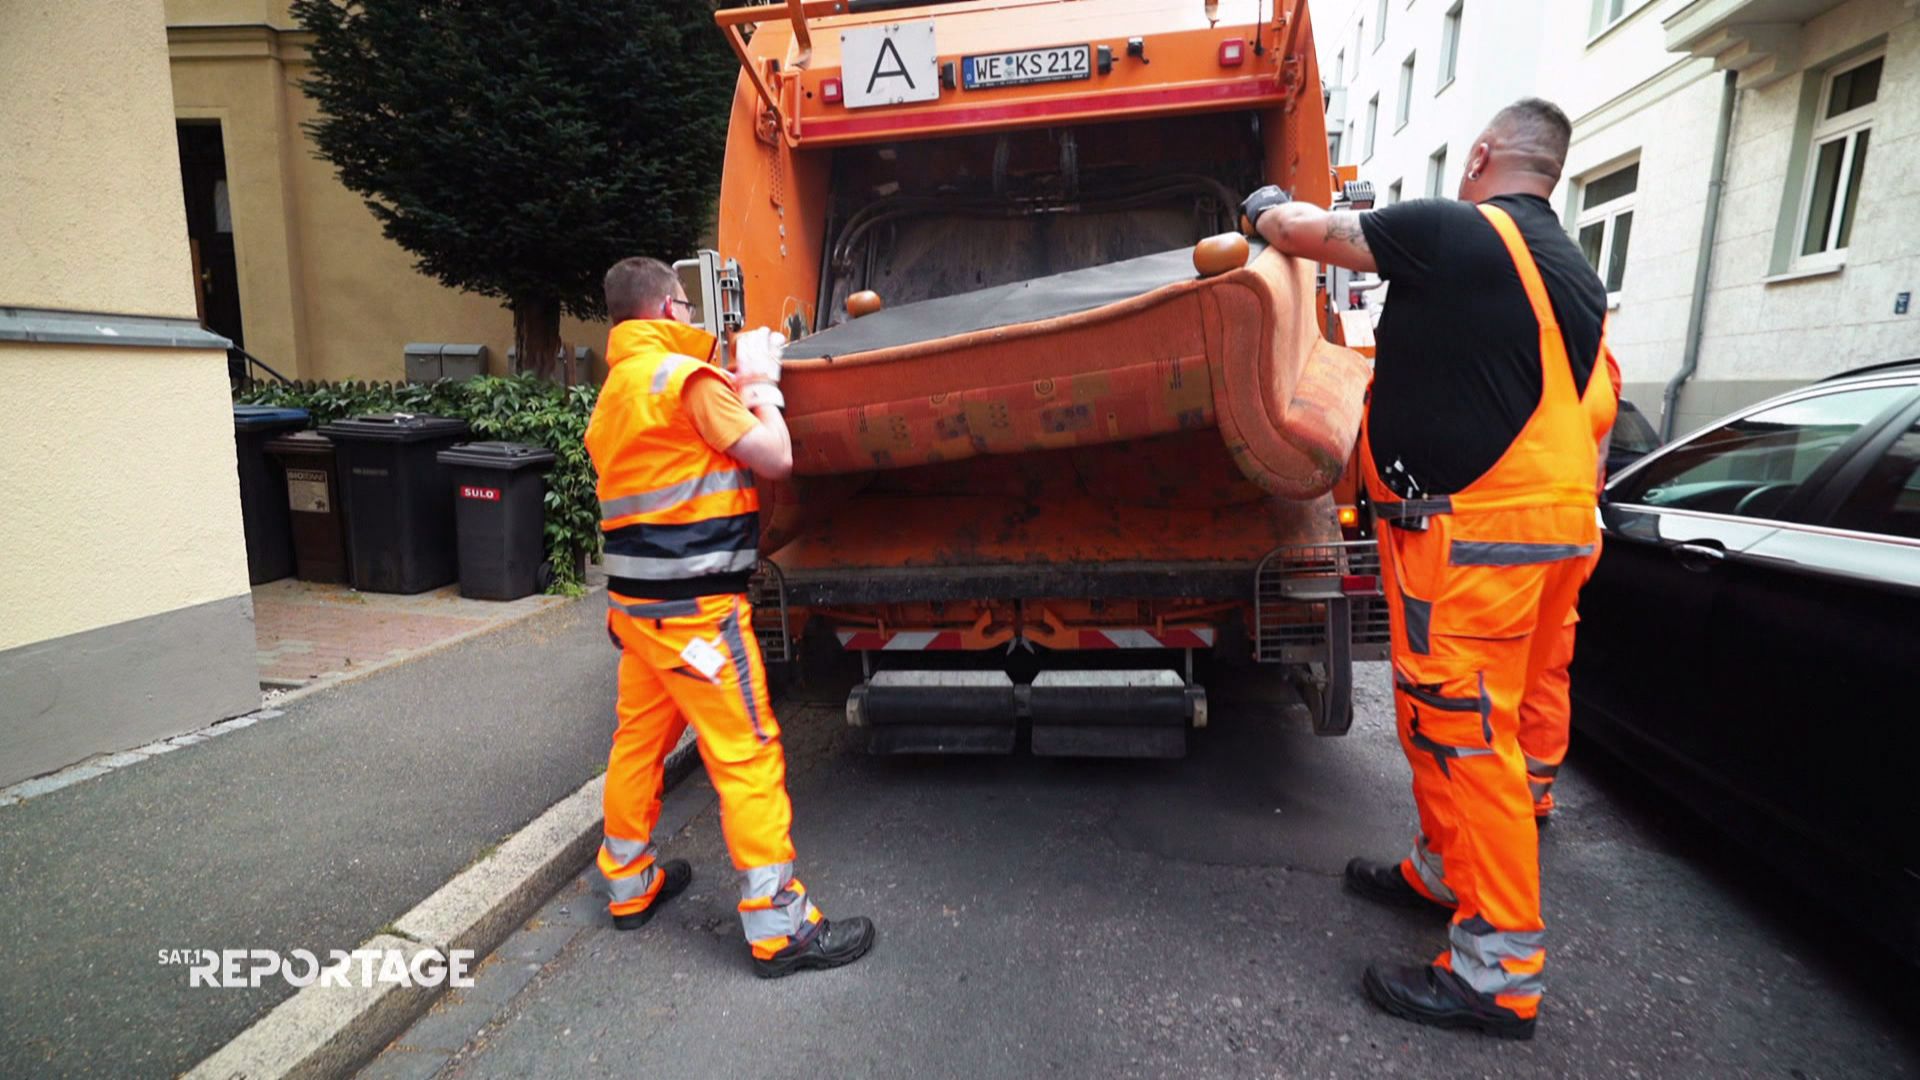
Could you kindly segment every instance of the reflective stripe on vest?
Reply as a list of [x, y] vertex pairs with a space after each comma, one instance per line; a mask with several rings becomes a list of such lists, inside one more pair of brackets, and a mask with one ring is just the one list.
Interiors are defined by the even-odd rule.
[[600, 505], [603, 521], [669, 509], [698, 497], [721, 492], [746, 490], [755, 486], [752, 472], [742, 469], [711, 473], [648, 491], [603, 500]]
[[[609, 339], [609, 360], [614, 366], [589, 429], [589, 444], [596, 450], [605, 566], [610, 578], [653, 583], [682, 582], [698, 593], [702, 578], [744, 574], [756, 566], [759, 540], [758, 496], [751, 472], [704, 441], [681, 402], [686, 382], [711, 366], [683, 351], [711, 350], [711, 338], [695, 328], [658, 321], [630, 321], [616, 326]], [[634, 596], [674, 597], [677, 589], [651, 593], [626, 587]], [[728, 591], [738, 590], [738, 580], [727, 583]]]

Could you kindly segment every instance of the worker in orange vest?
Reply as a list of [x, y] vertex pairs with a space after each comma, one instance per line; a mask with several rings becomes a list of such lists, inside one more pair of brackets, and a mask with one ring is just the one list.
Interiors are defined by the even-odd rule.
[[740, 916], [757, 974], [766, 977], [851, 963], [866, 953], [875, 938], [872, 922], [860, 917], [826, 920], [795, 875], [784, 758], [745, 592], [758, 558], [759, 524], [755, 477], [783, 480], [792, 470], [791, 440], [781, 412], [780, 336], [762, 328], [734, 336], [735, 375], [714, 364], [716, 337], [688, 321], [692, 308], [674, 270], [655, 259], [629, 258], [610, 268], [603, 283], [612, 325], [607, 352], [609, 371], [584, 438], [597, 472], [612, 635], [620, 648], [617, 717], [604, 794], [605, 834], [597, 859], [616, 929], [637, 929], [691, 882], [692, 869], [684, 859], [658, 863], [652, 835], [661, 807], [664, 761], [690, 723], [719, 801], [722, 829], [741, 882]]
[[1519, 731], [1520, 700], [1546, 663], [1596, 549], [1597, 431], [1611, 426], [1616, 397], [1602, 367], [1606, 291], [1548, 203], [1563, 166], [1572, 128], [1561, 109], [1528, 98], [1502, 110], [1473, 145], [1457, 201], [1423, 198], [1371, 212], [1335, 211], [1297, 202], [1273, 186], [1253, 193], [1242, 210], [1261, 236], [1283, 253], [1378, 274], [1392, 285], [1376, 335], [1375, 374], [1363, 427], [1365, 481], [1379, 521], [1383, 579], [1392, 621], [1391, 654], [1398, 735], [1412, 770], [1420, 830], [1411, 855], [1393, 864], [1355, 858], [1346, 869], [1348, 887], [1369, 899], [1450, 910], [1449, 947], [1428, 965], [1369, 965], [1362, 986], [1374, 1003], [1402, 1019], [1514, 1038], [1533, 1036], [1544, 983], [1545, 929], [1540, 906], [1538, 839]]

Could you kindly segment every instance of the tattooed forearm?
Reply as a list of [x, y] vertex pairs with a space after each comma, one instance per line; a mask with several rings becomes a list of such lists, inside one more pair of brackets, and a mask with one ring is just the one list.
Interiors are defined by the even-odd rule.
[[1359, 224], [1358, 215], [1352, 212], [1342, 211], [1333, 213], [1328, 216], [1324, 241], [1336, 243], [1356, 243], [1363, 247], [1366, 247], [1364, 232]]

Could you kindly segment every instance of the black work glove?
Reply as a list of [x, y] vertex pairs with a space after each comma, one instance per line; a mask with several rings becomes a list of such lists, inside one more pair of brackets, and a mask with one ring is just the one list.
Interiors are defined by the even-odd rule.
[[1254, 191], [1242, 202], [1241, 211], [1249, 234], [1256, 234], [1259, 216], [1267, 210], [1293, 201], [1291, 194], [1277, 185], [1269, 184]]

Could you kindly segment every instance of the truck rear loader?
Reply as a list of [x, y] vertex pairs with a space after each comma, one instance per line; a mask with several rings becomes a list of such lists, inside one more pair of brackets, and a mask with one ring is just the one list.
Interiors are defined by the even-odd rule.
[[754, 582], [755, 625], [769, 662], [859, 653], [863, 668], [847, 713], [879, 752], [1011, 752], [1024, 740], [1034, 754], [1178, 756], [1207, 713], [1196, 671], [1246, 663], [1292, 684], [1316, 732], [1342, 734], [1351, 720], [1351, 662], [1385, 653], [1386, 625], [1372, 544], [1344, 538], [1340, 516], [1352, 510], [1351, 460], [1370, 366], [1342, 345], [1324, 271], [1239, 239], [1241, 198], [1265, 182], [1328, 206], [1335, 190], [1306, 0], [920, 0], [795, 0], [716, 13], [741, 63], [721, 186], [717, 248], [680, 265], [702, 322], [718, 334], [768, 324], [789, 335], [783, 384], [796, 461], [791, 481], [762, 486], [763, 561]]

